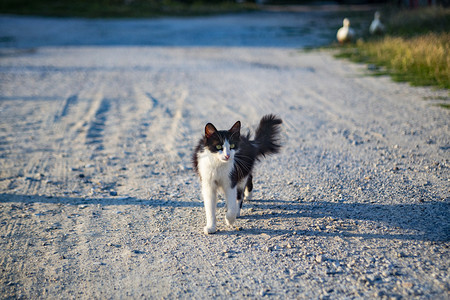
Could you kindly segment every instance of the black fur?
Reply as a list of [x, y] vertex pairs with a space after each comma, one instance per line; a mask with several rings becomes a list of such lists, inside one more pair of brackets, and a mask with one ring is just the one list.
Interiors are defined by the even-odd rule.
[[279, 126], [283, 121], [274, 115], [270, 114], [262, 118], [258, 127], [255, 134], [255, 141], [260, 155], [264, 157], [267, 154], [273, 154], [278, 153], [281, 147], [278, 140], [279, 130], [280, 130]]

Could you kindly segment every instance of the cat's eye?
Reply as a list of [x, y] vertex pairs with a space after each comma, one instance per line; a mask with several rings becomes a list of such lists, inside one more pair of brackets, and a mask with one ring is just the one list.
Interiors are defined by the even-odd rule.
[[216, 145], [216, 149], [219, 150], [223, 149], [222, 148], [222, 145]]
[[231, 144], [230, 147], [232, 149], [234, 149], [235, 148], [235, 144]]

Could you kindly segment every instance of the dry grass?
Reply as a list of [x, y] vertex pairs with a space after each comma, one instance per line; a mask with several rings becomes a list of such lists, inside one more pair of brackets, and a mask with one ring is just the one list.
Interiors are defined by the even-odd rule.
[[343, 48], [338, 57], [345, 57], [354, 61], [363, 62], [385, 67], [387, 71], [383, 74], [390, 74], [396, 81], [407, 81], [414, 85], [429, 85], [450, 89], [450, 56], [449, 52], [450, 46], [450, 9], [433, 7], [411, 11], [402, 11], [395, 13], [391, 13], [386, 24], [388, 28], [386, 37], [369, 37], [366, 41], [360, 40], [354, 45]]
[[367, 57], [368, 62], [387, 67], [395, 80], [404, 81], [408, 81], [415, 85], [433, 85], [444, 88], [450, 88], [450, 57], [449, 53], [450, 45], [450, 33], [430, 33], [410, 38], [396, 37], [389, 36], [376, 41], [363, 42], [357, 43], [358, 50], [363, 57]]

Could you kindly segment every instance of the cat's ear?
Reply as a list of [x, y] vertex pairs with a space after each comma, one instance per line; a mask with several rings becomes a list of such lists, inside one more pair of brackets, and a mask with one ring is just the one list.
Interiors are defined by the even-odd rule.
[[241, 125], [240, 121], [237, 121], [231, 128], [229, 131], [230, 132], [233, 134], [240, 134], [240, 129]]
[[205, 134], [206, 138], [210, 138], [213, 134], [217, 132], [217, 130], [214, 126], [213, 124], [209, 123], [205, 126]]

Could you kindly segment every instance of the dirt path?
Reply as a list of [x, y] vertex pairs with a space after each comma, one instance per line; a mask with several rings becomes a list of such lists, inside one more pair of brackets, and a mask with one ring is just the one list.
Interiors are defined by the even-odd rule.
[[[370, 298], [402, 298], [447, 299], [450, 290], [449, 223], [449, 112], [424, 99], [448, 97], [446, 92], [393, 83], [389, 79], [366, 76], [363, 67], [332, 59], [330, 53], [271, 48], [49, 47], [2, 57], [0, 63], [0, 298], [168, 298], [257, 298], [270, 297], [283, 299]], [[191, 152], [206, 122], [213, 122], [219, 128], [227, 128], [240, 119], [245, 128], [252, 128], [265, 113], [276, 113], [284, 119], [282, 153], [260, 163], [256, 171], [254, 200], [245, 204], [238, 231], [226, 229], [222, 202], [217, 235], [205, 236], [201, 232], [205, 222], [198, 181], [190, 164]]]

